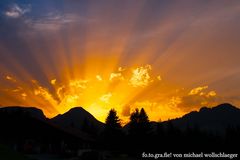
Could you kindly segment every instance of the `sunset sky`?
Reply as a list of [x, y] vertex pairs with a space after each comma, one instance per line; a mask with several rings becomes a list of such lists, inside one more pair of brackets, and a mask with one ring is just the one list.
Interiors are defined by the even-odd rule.
[[178, 117], [193, 110], [197, 110], [203, 106], [213, 106], [225, 102], [227, 102], [240, 107], [240, 1], [236, 0], [152, 0], [88, 0], [84, 1], [68, 0], [0, 0], [0, 106], [33, 106], [43, 110], [46, 116], [51, 117], [61, 114], [76, 106], [82, 106], [99, 120], [104, 121], [109, 110], [115, 108], [123, 122], [127, 121], [132, 110], [143, 107], [148, 113], [150, 120], [159, 121]]

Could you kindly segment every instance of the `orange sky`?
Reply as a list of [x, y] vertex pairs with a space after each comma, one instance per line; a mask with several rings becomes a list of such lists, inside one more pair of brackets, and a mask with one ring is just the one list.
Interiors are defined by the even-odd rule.
[[240, 39], [239, 27], [240, 3], [236, 1], [213, 1], [205, 3], [198, 1], [178, 1], [166, 2], [140, 0], [131, 2], [110, 1], [106, 2], [92, 1], [87, 2], [63, 1], [57, 3], [45, 1], [25, 2], [18, 1], [14, 2], [0, 2], [1, 15], [0, 40], [0, 106], [18, 105], [38, 107], [43, 110], [47, 117], [52, 117], [61, 114], [76, 106], [82, 106], [99, 120], [104, 121], [109, 110], [114, 107], [125, 124], [132, 110], [143, 107], [149, 115], [150, 120], [156, 121], [179, 117], [190, 111], [198, 109], [202, 106], [212, 106], [225, 102], [240, 106], [240, 88], [238, 83], [240, 79], [240, 67], [239, 63]]

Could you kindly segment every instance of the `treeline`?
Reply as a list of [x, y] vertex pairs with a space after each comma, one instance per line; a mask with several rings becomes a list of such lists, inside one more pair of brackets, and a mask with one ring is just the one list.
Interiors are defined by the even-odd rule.
[[111, 109], [106, 119], [105, 129], [99, 137], [99, 148], [102, 148], [110, 150], [122, 151], [131, 154], [139, 153], [140, 152], [167, 151], [174, 152], [172, 151], [181, 152], [211, 152], [215, 151], [234, 152], [234, 151], [238, 152], [239, 147], [235, 147], [240, 144], [240, 128], [236, 128], [229, 126], [226, 130], [224, 135], [216, 133], [205, 132], [201, 130], [198, 126], [190, 127], [183, 131], [173, 125], [171, 121], [163, 122], [165, 123], [150, 122], [147, 114], [143, 108], [139, 111], [137, 108], [130, 116], [130, 122], [123, 128], [121, 125], [120, 120], [115, 109]]

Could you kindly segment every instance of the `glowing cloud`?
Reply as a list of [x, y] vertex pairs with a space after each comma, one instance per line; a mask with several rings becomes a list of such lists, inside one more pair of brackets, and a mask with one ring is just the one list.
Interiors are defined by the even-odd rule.
[[204, 106], [208, 106], [210, 107], [218, 104], [216, 102], [217, 95], [216, 91], [206, 91], [207, 88], [208, 90], [208, 86], [205, 86], [201, 87], [197, 87], [191, 90], [188, 94], [181, 97], [181, 101], [175, 106], [183, 110], [188, 112], [193, 110], [197, 110], [201, 107]]
[[149, 71], [152, 69], [150, 65], [147, 65], [143, 67], [139, 67], [137, 68], [132, 70], [132, 76], [130, 80], [129, 79], [130, 84], [134, 87], [144, 87], [148, 86], [150, 82], [152, 82], [151, 78], [149, 74]]
[[77, 95], [73, 95], [71, 96], [67, 96], [66, 99], [66, 103], [71, 104], [77, 101], [78, 99], [79, 101], [79, 96]]
[[182, 103], [182, 98], [178, 97], [180, 96], [174, 96], [176, 97], [172, 97], [169, 102], [168, 105], [172, 107], [176, 107], [180, 104]]
[[195, 95], [201, 93], [199, 94], [204, 94], [200, 92], [208, 88], [208, 86], [202, 86], [204, 87], [199, 87], [192, 89], [189, 93], [189, 95]]
[[162, 78], [159, 74], [159, 76], [157, 76], [157, 78], [160, 82], [162, 79]]
[[124, 80], [124, 78], [121, 73], [111, 73], [110, 76], [109, 80], [111, 81], [116, 80]]
[[53, 85], [57, 84], [56, 83], [56, 79], [53, 79], [49, 82]]
[[85, 89], [87, 88], [87, 82], [89, 81], [85, 80], [73, 80], [75, 81], [71, 81], [69, 85], [71, 87], [73, 87]]
[[42, 96], [46, 101], [51, 102], [49, 103], [53, 106], [57, 106], [58, 104], [58, 102], [54, 99], [52, 95], [48, 90], [48, 89], [41, 86], [39, 86], [35, 89], [34, 90], [34, 94], [37, 96]]
[[7, 79], [5, 80], [8, 80], [12, 82], [17, 82], [15, 81], [17, 80], [12, 77], [7, 75], [5, 78]]
[[108, 93], [104, 95], [99, 98], [102, 102], [109, 103], [110, 98], [112, 97], [112, 93]]
[[213, 97], [217, 95], [215, 91], [211, 91], [205, 96], [209, 97]]
[[100, 75], [96, 75], [96, 79], [100, 81], [102, 81], [103, 80], [101, 76]]
[[127, 70], [121, 67], [119, 67], [118, 70], [120, 72]]
[[21, 95], [23, 100], [26, 100], [27, 94], [26, 93], [22, 93]]

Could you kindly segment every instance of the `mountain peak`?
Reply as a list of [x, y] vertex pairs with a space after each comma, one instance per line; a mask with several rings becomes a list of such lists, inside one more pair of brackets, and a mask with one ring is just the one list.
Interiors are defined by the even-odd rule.
[[205, 112], [210, 110], [211, 109], [207, 107], [203, 107], [201, 108], [200, 108], [199, 112]]
[[80, 106], [76, 107], [74, 107], [70, 109], [64, 113], [63, 114], [59, 114], [51, 119], [57, 119], [59, 117], [69, 117], [69, 116], [73, 118], [73, 117], [78, 116], [82, 116], [80, 117], [88, 115], [86, 116], [92, 116], [91, 114], [82, 107]]
[[77, 112], [82, 111], [87, 112], [83, 107], [79, 106], [72, 108], [67, 112], [74, 112], [79, 111]]
[[239, 109], [237, 108], [231, 104], [229, 103], [225, 103], [221, 104], [213, 108], [229, 109]]
[[84, 107], [78, 106], [80, 107], [76, 107], [72, 108], [63, 114], [57, 115], [59, 116], [68, 117], [74, 119], [78, 119], [80, 117], [84, 118], [88, 117], [88, 118], [90, 117], [95, 119], [90, 113], [83, 108]]
[[63, 127], [70, 127], [74, 126], [74, 127], [79, 129], [83, 128], [85, 122], [87, 121], [89, 124], [90, 125], [97, 129], [102, 128], [103, 124], [103, 123], [99, 121], [92, 115], [82, 107], [76, 107], [72, 108], [68, 111], [63, 114], [60, 114], [50, 120], [52, 121], [56, 124], [57, 124]]

